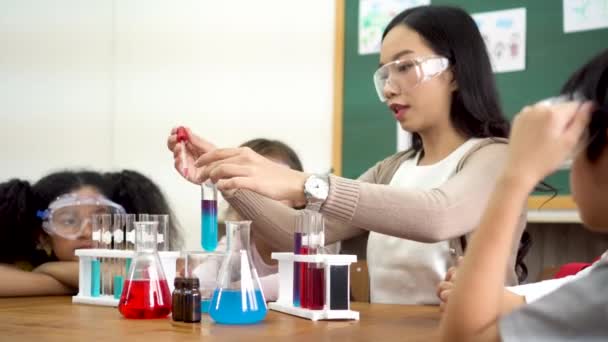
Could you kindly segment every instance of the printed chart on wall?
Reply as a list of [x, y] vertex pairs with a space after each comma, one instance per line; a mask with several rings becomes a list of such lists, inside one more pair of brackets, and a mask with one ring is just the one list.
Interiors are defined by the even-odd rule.
[[430, 4], [431, 0], [361, 0], [359, 4], [359, 39], [358, 50], [360, 55], [379, 53], [382, 33], [389, 21], [399, 13], [408, 8]]
[[564, 31], [565, 33], [590, 30], [604, 28], [608, 27], [608, 0], [563, 0]]
[[526, 44], [526, 12], [525, 8], [512, 9], [479, 13], [472, 15], [479, 28], [486, 45], [491, 61], [494, 72], [499, 73], [525, 70]]

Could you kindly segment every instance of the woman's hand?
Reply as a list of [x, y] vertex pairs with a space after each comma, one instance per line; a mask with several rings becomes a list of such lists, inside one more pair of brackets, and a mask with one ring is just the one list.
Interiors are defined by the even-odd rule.
[[463, 260], [463, 256], [458, 257], [456, 266], [453, 266], [449, 268], [443, 281], [441, 281], [437, 287], [437, 295], [440, 300], [440, 311], [444, 311], [448, 301], [450, 294], [454, 287], [455, 282], [457, 277], [457, 272], [458, 268]]
[[[194, 166], [194, 162], [204, 154], [217, 149], [214, 145], [204, 139], [193, 133], [189, 128], [185, 127], [187, 134], [187, 139], [183, 144], [178, 141], [178, 128], [173, 128], [167, 140], [168, 149], [173, 152], [174, 160], [174, 165], [179, 174], [187, 180], [198, 185], [202, 183], [202, 177], [201, 179], [202, 170], [198, 169]], [[182, 150], [185, 146], [185, 165], [182, 159]]]
[[208, 179], [217, 184], [218, 189], [222, 191], [229, 191], [239, 189], [247, 189], [276, 200], [292, 200], [298, 205], [305, 204], [306, 200], [303, 191], [305, 182], [309, 175], [305, 173], [293, 170], [284, 165], [279, 164], [255, 152], [247, 147], [227, 149], [216, 149], [201, 156], [194, 165], [202, 170], [201, 178], [203, 182]]

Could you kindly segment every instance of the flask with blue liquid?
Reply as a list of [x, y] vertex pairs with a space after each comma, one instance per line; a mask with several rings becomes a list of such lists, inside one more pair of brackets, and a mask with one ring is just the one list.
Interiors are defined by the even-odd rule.
[[248, 324], [255, 324], [265, 319], [267, 312], [265, 299], [257, 272], [253, 264], [250, 249], [250, 227], [251, 221], [226, 221], [227, 243], [227, 252], [222, 264], [218, 277], [218, 286], [214, 291], [209, 310], [210, 317], [218, 324], [229, 324], [233, 325]]

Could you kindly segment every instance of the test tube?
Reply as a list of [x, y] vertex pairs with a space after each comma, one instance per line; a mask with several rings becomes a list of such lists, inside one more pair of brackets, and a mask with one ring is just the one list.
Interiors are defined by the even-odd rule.
[[[299, 216], [300, 220], [301, 244], [299, 254], [302, 255], [306, 255], [310, 254], [310, 228], [314, 218], [313, 216], [314, 212], [307, 210], [303, 210]], [[299, 295], [300, 307], [305, 308], [309, 308], [309, 293], [308, 289], [309, 281], [308, 283], [309, 272], [308, 263], [300, 262], [299, 265]]]
[[[112, 247], [116, 250], [125, 250], [125, 229], [126, 215], [122, 214], [114, 214], [113, 219], [114, 219], [113, 226], [113, 242]], [[124, 282], [124, 277], [123, 277], [125, 265], [124, 260], [120, 259], [114, 259], [113, 262], [114, 267], [112, 272], [113, 286], [113, 294], [115, 299], [119, 299], [122, 292], [122, 286]]]
[[152, 221], [158, 222], [158, 239], [157, 237], [158, 246], [157, 251], [170, 251], [169, 241], [170, 243], [168, 231], [169, 223], [169, 215], [165, 214], [161, 214], [159, 215], [150, 215], [151, 222]]
[[[306, 290], [307, 292], [307, 308], [313, 310], [323, 310], [325, 303], [325, 273], [324, 264], [322, 263], [310, 262], [312, 263], [308, 263], [307, 282]], [[321, 254], [324, 246], [324, 223], [323, 216], [318, 213], [314, 213], [312, 221], [309, 227], [308, 242], [308, 253], [314, 255]]]
[[[111, 249], [112, 243], [112, 228], [113, 230], [112, 221], [112, 214], [101, 214], [101, 241], [100, 248], [105, 249]], [[111, 279], [110, 275], [111, 267], [110, 269], [111, 259], [109, 258], [101, 258], [101, 295], [108, 295], [112, 294], [111, 289]]]
[[92, 239], [94, 247], [95, 248], [100, 248], [101, 244], [101, 215], [99, 214], [95, 214], [93, 215], [92, 216]]
[[125, 217], [125, 246], [127, 250], [135, 250], [135, 236], [134, 223], [136, 220], [136, 215], [134, 214], [126, 214]]
[[[136, 220], [136, 214], [125, 214], [125, 248], [128, 250], [135, 250], [135, 236], [134, 223]], [[124, 270], [123, 279], [127, 279], [127, 274], [129, 270], [131, 263], [131, 259], [127, 258], [125, 261], [125, 266]]]
[[[99, 297], [101, 293], [101, 266], [100, 261], [97, 257], [91, 261], [91, 297]], [[92, 237], [94, 248], [100, 248], [101, 244], [101, 222], [102, 220], [101, 215], [95, 213], [92, 217]]]
[[202, 197], [201, 206], [202, 213], [201, 228], [201, 239], [202, 247], [205, 251], [212, 252], [217, 248], [218, 238], [217, 207], [217, 189], [215, 185], [209, 182], [201, 184], [201, 199]]
[[180, 155], [182, 166], [182, 173], [184, 177], [188, 177], [188, 167], [186, 157], [186, 147], [185, 145], [188, 140], [188, 135], [186, 129], [183, 127], [179, 127], [177, 130], [177, 139], [178, 141], [181, 145], [181, 157]]
[[150, 221], [150, 215], [146, 213], [140, 213], [138, 216], [138, 221], [142, 222], [146, 221]]
[[[295, 256], [301, 254], [302, 242], [302, 237], [304, 222], [304, 212], [301, 212], [300, 215], [296, 216], [296, 220], [294, 232], [294, 248], [293, 252]], [[300, 293], [301, 271], [302, 262], [294, 262], [293, 285], [293, 307], [300, 307]]]
[[114, 219], [113, 224], [113, 249], [124, 250], [125, 248], [125, 225], [126, 215], [122, 214], [114, 214], [113, 219]]

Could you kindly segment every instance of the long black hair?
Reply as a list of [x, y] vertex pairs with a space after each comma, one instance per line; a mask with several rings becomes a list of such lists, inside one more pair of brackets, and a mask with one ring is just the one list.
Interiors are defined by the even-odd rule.
[[[503, 114], [490, 61], [483, 39], [475, 22], [468, 13], [457, 7], [431, 5], [417, 7], [405, 10], [392, 19], [383, 33], [382, 39], [395, 27], [399, 25], [404, 25], [418, 33], [436, 53], [448, 59], [458, 88], [453, 95], [450, 112], [450, 119], [455, 129], [468, 138], [475, 137], [479, 138], [490, 137], [508, 137], [510, 124]], [[412, 132], [412, 148], [417, 151], [423, 150], [422, 141], [418, 133]]]
[[54, 260], [53, 256], [37, 248], [42, 233], [42, 220], [36, 215], [38, 211], [47, 209], [50, 203], [54, 201], [58, 196], [74, 191], [85, 186], [90, 186], [107, 195], [107, 185], [102, 176], [98, 173], [87, 171], [61, 171], [47, 175], [34, 184], [30, 184], [28, 181], [13, 179], [0, 184], [0, 263], [13, 263], [21, 261], [27, 261], [34, 267], [48, 261]]
[[577, 92], [586, 99], [593, 101], [596, 106], [588, 126], [588, 134], [592, 139], [586, 149], [587, 158], [592, 162], [598, 159], [606, 145], [607, 141], [606, 132], [608, 128], [608, 49], [604, 50], [575, 72], [571, 76], [561, 89], [561, 93], [565, 95], [571, 95]]
[[[450, 120], [456, 130], [468, 138], [509, 137], [510, 124], [503, 114], [491, 64], [484, 41], [475, 22], [467, 12], [458, 7], [430, 5], [417, 7], [405, 10], [392, 19], [383, 32], [383, 39], [395, 26], [404, 25], [418, 33], [435, 53], [448, 59], [458, 87], [453, 94], [450, 111]], [[532, 244], [530, 233], [524, 232], [520, 240], [515, 265], [515, 271], [520, 282], [526, 279], [529, 272], [523, 260]], [[422, 140], [418, 133], [412, 131], [412, 147], [416, 152], [423, 149]], [[548, 184], [542, 183], [538, 189], [555, 193], [555, 189]], [[461, 239], [463, 249], [466, 249], [466, 240]]]

